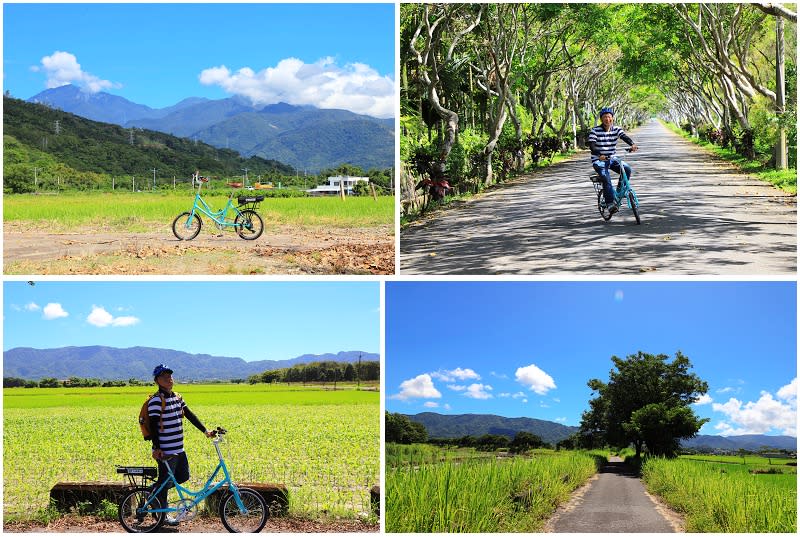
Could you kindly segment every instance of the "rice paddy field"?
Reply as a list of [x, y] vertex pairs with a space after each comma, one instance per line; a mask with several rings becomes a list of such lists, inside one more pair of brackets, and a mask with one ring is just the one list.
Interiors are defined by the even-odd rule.
[[[425, 460], [413, 458], [417, 455], [397, 455], [402, 449], [388, 444], [387, 449], [386, 492], [386, 531], [410, 533], [433, 532], [527, 532], [540, 530], [557, 505], [567, 500], [572, 490], [584, 483], [596, 472], [598, 458], [587, 453], [577, 452], [560, 452], [540, 450], [532, 457], [488, 457], [473, 452], [471, 457], [463, 453], [456, 458], [444, 450], [438, 454], [430, 453], [435, 449], [430, 446], [421, 447]], [[391, 449], [396, 451], [394, 455], [389, 455]]]
[[674, 459], [647, 458], [642, 464], [642, 477], [649, 491], [659, 496], [674, 509], [686, 515], [686, 532], [743, 533], [797, 533], [797, 481], [796, 466], [790, 466], [787, 459], [774, 459], [770, 461], [761, 457], [735, 457], [691, 456]]
[[[240, 482], [281, 483], [289, 487], [289, 514], [300, 516], [328, 515], [355, 518], [370, 514], [369, 488], [380, 483], [380, 419], [378, 390], [304, 388], [258, 384], [254, 385], [179, 385], [175, 387], [192, 410], [209, 429], [220, 425], [228, 429], [227, 442], [221, 446], [233, 479]], [[122, 481], [114, 465], [156, 466], [150, 455], [151, 444], [142, 440], [137, 421], [140, 406], [153, 389], [149, 387], [101, 388], [3, 389], [3, 520], [27, 520], [48, 505], [50, 488], [58, 481]], [[199, 489], [218, 462], [211, 442], [187, 421], [184, 425], [186, 450], [191, 470], [190, 488]]]
[[[167, 227], [179, 213], [191, 209], [195, 196], [188, 192], [92, 192], [84, 193], [74, 192], [55, 195], [3, 195], [3, 218], [5, 222], [26, 222], [48, 226], [50, 231], [61, 231], [84, 227], [91, 227], [114, 231], [144, 232], [153, 230], [153, 226]], [[394, 198], [390, 196], [379, 196], [376, 200], [369, 196], [348, 197], [344, 202], [337, 197], [266, 198], [257, 208], [267, 227], [274, 225], [329, 226], [338, 227], [367, 227], [392, 224], [394, 220]], [[227, 195], [211, 194], [205, 200], [213, 208], [219, 210], [227, 203]]]

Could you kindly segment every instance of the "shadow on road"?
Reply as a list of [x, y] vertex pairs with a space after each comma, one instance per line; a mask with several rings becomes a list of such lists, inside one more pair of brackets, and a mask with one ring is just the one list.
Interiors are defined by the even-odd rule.
[[604, 467], [600, 469], [600, 473], [608, 473], [637, 479], [640, 477], [638, 469], [636, 467], [624, 462], [608, 462]]

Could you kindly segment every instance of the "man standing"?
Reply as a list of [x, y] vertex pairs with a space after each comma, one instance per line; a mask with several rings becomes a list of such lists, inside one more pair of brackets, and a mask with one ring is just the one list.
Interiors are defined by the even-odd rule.
[[[173, 392], [174, 381], [172, 377], [173, 370], [163, 364], [158, 364], [153, 371], [154, 380], [159, 389], [148, 402], [148, 414], [153, 445], [152, 452], [153, 458], [158, 461], [158, 479], [154, 486], [155, 491], [169, 476], [167, 466], [168, 464], [178, 483], [184, 483], [190, 477], [188, 460], [183, 447], [183, 416], [208, 437], [214, 436], [213, 432], [207, 430], [200, 420], [193, 414], [180, 395]], [[167, 499], [168, 485], [157, 495], [162, 509], [167, 507]], [[177, 523], [168, 518], [166, 523]]]
[[[610, 159], [615, 155], [617, 142], [620, 138], [632, 147], [631, 151], [637, 151], [638, 147], [629, 136], [625, 133], [621, 127], [614, 125], [614, 113], [612, 108], [605, 107], [600, 112], [601, 124], [592, 128], [588, 138], [591, 154], [592, 164], [595, 170], [603, 179], [604, 186], [603, 191], [606, 204], [611, 214], [617, 212], [618, 208], [615, 199], [615, 191], [610, 177], [609, 168], [617, 173], [621, 173], [619, 161]], [[625, 168], [626, 175], [630, 179], [633, 170], [626, 163]]]

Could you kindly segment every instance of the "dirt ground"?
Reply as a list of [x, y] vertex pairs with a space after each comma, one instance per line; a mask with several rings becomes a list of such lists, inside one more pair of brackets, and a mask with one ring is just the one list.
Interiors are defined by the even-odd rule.
[[395, 274], [395, 244], [392, 226], [348, 229], [292, 226], [265, 229], [264, 234], [256, 241], [246, 241], [229, 232], [218, 234], [205, 230], [193, 241], [179, 241], [167, 230], [151, 233], [122, 233], [88, 228], [56, 233], [42, 233], [40, 228], [32, 232], [30, 224], [4, 223], [3, 236], [4, 274], [83, 275], [158, 275], [205, 274], [209, 275], [232, 274], [353, 274], [372, 275]]
[[[70, 533], [126, 533], [119, 522], [90, 516], [74, 516], [70, 515], [61, 518], [46, 525], [34, 522], [16, 523], [4, 523], [3, 532]], [[311, 520], [287, 517], [270, 518], [261, 533], [338, 533], [379, 532], [380, 528], [378, 523], [369, 523], [357, 520]], [[199, 517], [190, 521], [184, 522], [178, 527], [162, 527], [158, 532], [165, 533], [227, 533], [218, 518], [208, 517]]]

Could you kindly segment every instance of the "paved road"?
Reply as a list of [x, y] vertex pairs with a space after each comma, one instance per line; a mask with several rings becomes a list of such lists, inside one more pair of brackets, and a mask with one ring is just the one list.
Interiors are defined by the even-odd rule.
[[558, 514], [548, 524], [548, 530], [559, 533], [670, 533], [676, 530], [656, 508], [655, 503], [649, 498], [641, 481], [619, 458], [610, 457], [609, 463], [576, 503], [569, 505], [565, 511]]
[[591, 169], [586, 151], [570, 160], [525, 177], [440, 214], [429, 222], [413, 225], [400, 233], [400, 274], [642, 274], [795, 274], [797, 257], [796, 198], [735, 170], [654, 121], [630, 133], [642, 150], [634, 154], [621, 153], [634, 169], [632, 181], [641, 203], [642, 226], [637, 226], [630, 210], [624, 207], [609, 223], [602, 220], [596, 208], [596, 194], [589, 180]]

